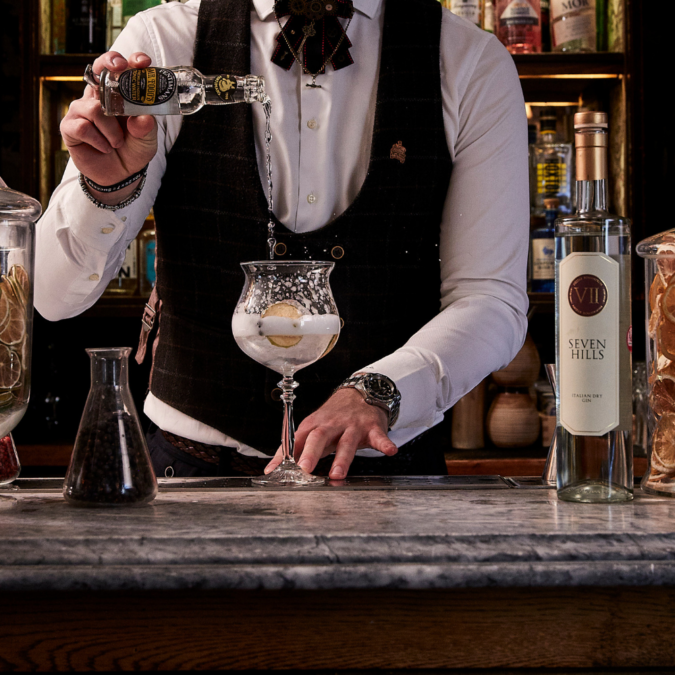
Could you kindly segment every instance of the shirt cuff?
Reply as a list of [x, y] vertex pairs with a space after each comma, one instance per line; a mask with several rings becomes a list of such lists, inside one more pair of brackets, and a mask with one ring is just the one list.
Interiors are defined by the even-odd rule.
[[74, 237], [86, 247], [94, 249], [103, 253], [108, 253], [112, 248], [123, 236], [127, 228], [128, 212], [130, 205], [115, 212], [95, 206], [86, 196], [76, 181], [68, 200], [68, 208], [62, 210], [65, 214], [66, 225]]
[[442, 367], [435, 355], [422, 353], [420, 349], [403, 348], [358, 371], [383, 374], [394, 381], [401, 395], [399, 418], [392, 427], [392, 431], [415, 428], [419, 433], [438, 424], [444, 418], [443, 411], [439, 409], [437, 403]]

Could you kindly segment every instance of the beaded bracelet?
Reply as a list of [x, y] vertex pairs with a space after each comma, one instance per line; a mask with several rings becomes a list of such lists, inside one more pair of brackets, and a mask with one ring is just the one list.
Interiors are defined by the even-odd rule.
[[144, 168], [116, 184], [109, 186], [101, 186], [82, 174], [84, 181], [88, 186], [97, 191], [103, 193], [109, 193], [121, 190], [130, 185], [143, 176], [147, 176], [148, 166], [147, 164]]
[[98, 208], [106, 210], [115, 211], [124, 208], [136, 200], [140, 196], [146, 181], [147, 175], [143, 176], [141, 181], [136, 189], [128, 198], [116, 205], [109, 205], [99, 202], [89, 191], [83, 175], [80, 172], [79, 177], [79, 183], [86, 197]]

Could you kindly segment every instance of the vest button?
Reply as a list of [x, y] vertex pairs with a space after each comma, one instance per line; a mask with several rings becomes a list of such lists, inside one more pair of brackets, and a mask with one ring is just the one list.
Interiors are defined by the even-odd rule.
[[280, 242], [275, 245], [274, 251], [276, 255], [280, 255], [281, 256], [285, 255], [287, 251], [287, 247], [284, 243]]
[[273, 401], [281, 401], [282, 391], [280, 388], [274, 388], [271, 393], [271, 397]]
[[331, 254], [333, 258], [337, 260], [341, 259], [344, 255], [344, 249], [340, 246], [336, 246], [331, 250]]

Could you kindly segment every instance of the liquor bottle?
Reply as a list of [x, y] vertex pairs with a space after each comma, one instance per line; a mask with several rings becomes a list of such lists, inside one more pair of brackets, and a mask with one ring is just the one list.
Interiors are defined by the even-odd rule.
[[596, 51], [603, 52], [608, 50], [608, 36], [607, 29], [608, 13], [607, 0], [596, 0]]
[[119, 295], [132, 296], [138, 292], [138, 263], [137, 259], [138, 245], [136, 238], [127, 247], [124, 260], [117, 274], [108, 285], [104, 293], [106, 295]]
[[52, 0], [51, 45], [51, 54], [62, 54], [66, 53], [66, 13], [67, 15], [65, 0]]
[[551, 38], [550, 15], [550, 4], [551, 0], [541, 0], [541, 25], [542, 47], [542, 52], [551, 52]]
[[571, 182], [572, 176], [572, 144], [557, 141], [557, 113], [554, 107], [545, 107], [540, 114], [540, 125], [539, 138], [533, 149], [533, 169], [535, 173], [533, 182], [537, 185], [534, 197], [533, 215], [545, 217], [545, 207], [544, 200], [548, 198], [558, 198], [560, 211], [564, 213], [570, 213], [572, 209]]
[[555, 221], [558, 216], [559, 199], [555, 198], [546, 198], [545, 202], [546, 210], [546, 221], [544, 227], [535, 229], [531, 235], [530, 262], [530, 287], [532, 292], [543, 292], [552, 293], [555, 289]]
[[480, 27], [481, 27], [481, 23], [480, 0], [451, 0], [449, 9], [455, 14], [463, 18]]
[[110, 49], [121, 32], [124, 26], [123, 23], [123, 7], [122, 0], [108, 0], [107, 27], [107, 36], [106, 40], [108, 49]]
[[496, 0], [495, 19], [497, 36], [511, 54], [534, 53], [540, 53], [542, 48], [541, 35], [541, 13], [540, 0]]
[[495, 32], [495, 11], [494, 0], [482, 0], [482, 8], [481, 13], [482, 23], [482, 27], [486, 32], [493, 33]]
[[101, 53], [105, 51], [106, 45], [106, 21], [107, 5], [106, 0], [68, 0], [66, 20], [66, 48], [68, 53]]
[[557, 480], [558, 497], [562, 500], [580, 502], [616, 502], [629, 500], [633, 497], [632, 436], [631, 336], [630, 223], [627, 219], [609, 213], [607, 209], [607, 114], [598, 112], [582, 112], [575, 115], [577, 213], [556, 220], [556, 311], [557, 419], [559, 427], [557, 458], [558, 475]]
[[156, 235], [154, 215], [152, 209], [138, 237], [138, 243], [140, 262], [140, 276], [139, 289], [142, 296], [147, 297], [151, 294], [156, 282], [156, 271], [155, 267], [156, 255]]
[[225, 74], [204, 77], [196, 68], [184, 66], [165, 68], [130, 69], [114, 73], [104, 69], [98, 79], [88, 65], [84, 78], [88, 85], [98, 88], [103, 112], [109, 116], [166, 115], [186, 115], [195, 113], [205, 105], [222, 105], [238, 103], [267, 102], [263, 77], [251, 75], [241, 76]]
[[596, 33], [596, 0], [551, 0], [551, 31], [553, 52], [593, 52], [597, 50]]

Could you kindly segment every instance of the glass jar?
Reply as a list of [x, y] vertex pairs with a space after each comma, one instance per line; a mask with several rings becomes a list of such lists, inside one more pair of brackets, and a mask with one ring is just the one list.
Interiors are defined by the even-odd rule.
[[20, 469], [18, 458], [10, 433], [24, 416], [29, 402], [33, 311], [34, 233], [34, 224], [41, 213], [41, 206], [35, 199], [7, 188], [4, 182], [0, 179], [0, 484], [11, 482], [18, 476]]
[[147, 445], [128, 384], [128, 358], [132, 348], [87, 349], [91, 362], [91, 386], [77, 435], [63, 490], [65, 499], [73, 505], [92, 506], [143, 505], [154, 499], [157, 493], [157, 481], [152, 467]]
[[646, 351], [648, 404], [648, 429], [647, 452], [649, 459], [649, 466], [642, 479], [641, 486], [646, 493], [675, 497], [675, 229], [648, 238], [638, 244], [636, 253], [645, 259]]

